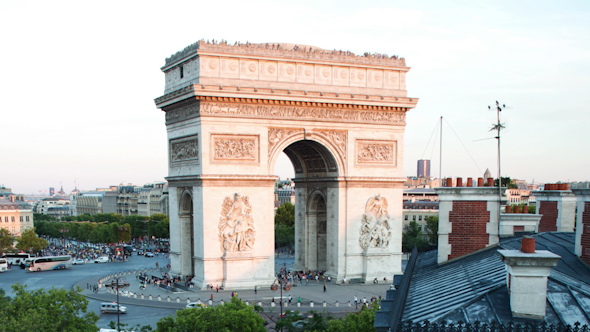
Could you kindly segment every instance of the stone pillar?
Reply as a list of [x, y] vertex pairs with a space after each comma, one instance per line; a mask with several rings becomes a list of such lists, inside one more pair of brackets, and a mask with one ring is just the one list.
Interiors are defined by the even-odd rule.
[[440, 199], [439, 212], [438, 259], [439, 264], [458, 257], [468, 254], [495, 244], [499, 243], [498, 206], [498, 188], [494, 187], [441, 187], [443, 188], [434, 188]]
[[555, 231], [560, 232], [574, 232], [575, 220], [576, 197], [566, 184], [547, 184], [544, 191], [536, 191], [532, 193], [536, 198], [537, 202], [536, 207], [536, 214], [543, 215], [539, 223], [539, 232]]
[[576, 222], [575, 251], [575, 254], [588, 265], [590, 265], [590, 189], [572, 189], [572, 191], [576, 196], [577, 203], [576, 204], [577, 211]]
[[502, 258], [506, 265], [508, 290], [510, 295], [510, 302], [512, 314], [515, 317], [538, 319], [543, 319], [546, 313], [547, 291], [547, 279], [553, 266], [556, 266], [561, 256], [545, 250], [529, 250], [533, 252], [525, 252], [525, 240], [532, 240], [532, 248], [534, 248], [534, 238], [530, 238], [524, 237], [523, 240], [523, 248], [520, 250], [498, 250]]

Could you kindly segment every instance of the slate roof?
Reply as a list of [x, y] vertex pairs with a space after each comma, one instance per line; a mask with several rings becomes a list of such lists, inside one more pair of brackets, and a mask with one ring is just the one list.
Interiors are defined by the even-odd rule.
[[[501, 239], [499, 246], [492, 247], [441, 265], [437, 265], [437, 250], [419, 254], [416, 261], [405, 302], [401, 304], [394, 300], [386, 305], [392, 308], [399, 305], [403, 305], [401, 320], [418, 322], [422, 321], [456, 323], [460, 321], [473, 323], [476, 321], [488, 323], [497, 322], [505, 324], [509, 322], [524, 323], [530, 320], [512, 317], [509, 296], [506, 284], [506, 272], [497, 249], [520, 249], [521, 237]], [[552, 269], [548, 282], [547, 307], [545, 321], [550, 324], [573, 324], [577, 322], [590, 325], [590, 269], [580, 261], [574, 252], [575, 233], [547, 232], [534, 235], [537, 250], [549, 250], [561, 256], [557, 266]]]

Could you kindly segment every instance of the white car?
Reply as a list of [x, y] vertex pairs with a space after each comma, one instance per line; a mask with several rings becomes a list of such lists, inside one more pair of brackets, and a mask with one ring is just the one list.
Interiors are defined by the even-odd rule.
[[82, 259], [74, 259], [72, 262], [73, 265], [81, 265], [85, 264], [85, 261]]
[[108, 263], [109, 261], [108, 257], [106, 256], [103, 256], [96, 258], [94, 262], [97, 263]]
[[151, 252], [146, 252], [145, 255], [145, 257], [154, 257], [154, 254]]
[[186, 306], [187, 309], [196, 309], [206, 307], [207, 305], [203, 303], [193, 302], [189, 303]]
[[[117, 313], [117, 303], [106, 303], [106, 302], [101, 304], [101, 312], [104, 313]], [[119, 306], [119, 313], [121, 313], [125, 314], [127, 308], [123, 306]]]

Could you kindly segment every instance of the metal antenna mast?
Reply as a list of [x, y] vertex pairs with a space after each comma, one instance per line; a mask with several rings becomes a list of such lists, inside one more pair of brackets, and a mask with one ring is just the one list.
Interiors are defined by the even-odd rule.
[[[500, 227], [500, 221], [501, 203], [502, 193], [501, 172], [501, 155], [500, 150], [501, 152], [500, 135], [501, 129], [506, 127], [500, 123], [500, 119], [499, 115], [502, 110], [506, 108], [505, 104], [500, 105], [500, 104], [497, 100], [496, 102], [497, 120], [497, 124], [493, 125], [490, 131], [497, 130], [497, 135], [496, 139], [498, 140], [498, 193], [499, 197], [498, 214], [498, 227]], [[491, 106], [488, 106], [488, 109], [492, 111]]]

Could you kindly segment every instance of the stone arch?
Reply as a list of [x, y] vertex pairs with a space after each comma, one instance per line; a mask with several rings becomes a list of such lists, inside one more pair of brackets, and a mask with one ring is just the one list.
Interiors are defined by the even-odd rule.
[[306, 264], [309, 269], [326, 271], [328, 268], [327, 256], [328, 258], [327, 235], [327, 198], [321, 190], [314, 190], [309, 196], [307, 204], [306, 218], [307, 240], [306, 238], [307, 245], [306, 252], [308, 252], [307, 262]]
[[180, 268], [180, 274], [187, 275], [194, 275], [195, 238], [193, 198], [192, 189], [185, 188], [181, 190], [178, 212], [178, 217], [180, 224], [180, 232], [179, 236], [182, 238], [180, 250], [181, 255]]
[[298, 174], [305, 176], [309, 175], [306, 168], [302, 156], [298, 156], [295, 150], [299, 147], [303, 147], [304, 144], [317, 151], [325, 162], [331, 160], [335, 166], [333, 170], [326, 172], [328, 176], [340, 176], [346, 174], [346, 156], [332, 143], [320, 135], [316, 134], [306, 134], [302, 131], [300, 132], [290, 133], [285, 136], [271, 148], [268, 165], [268, 170], [269, 174], [273, 174], [279, 154], [284, 151], [293, 164], [297, 178]]

